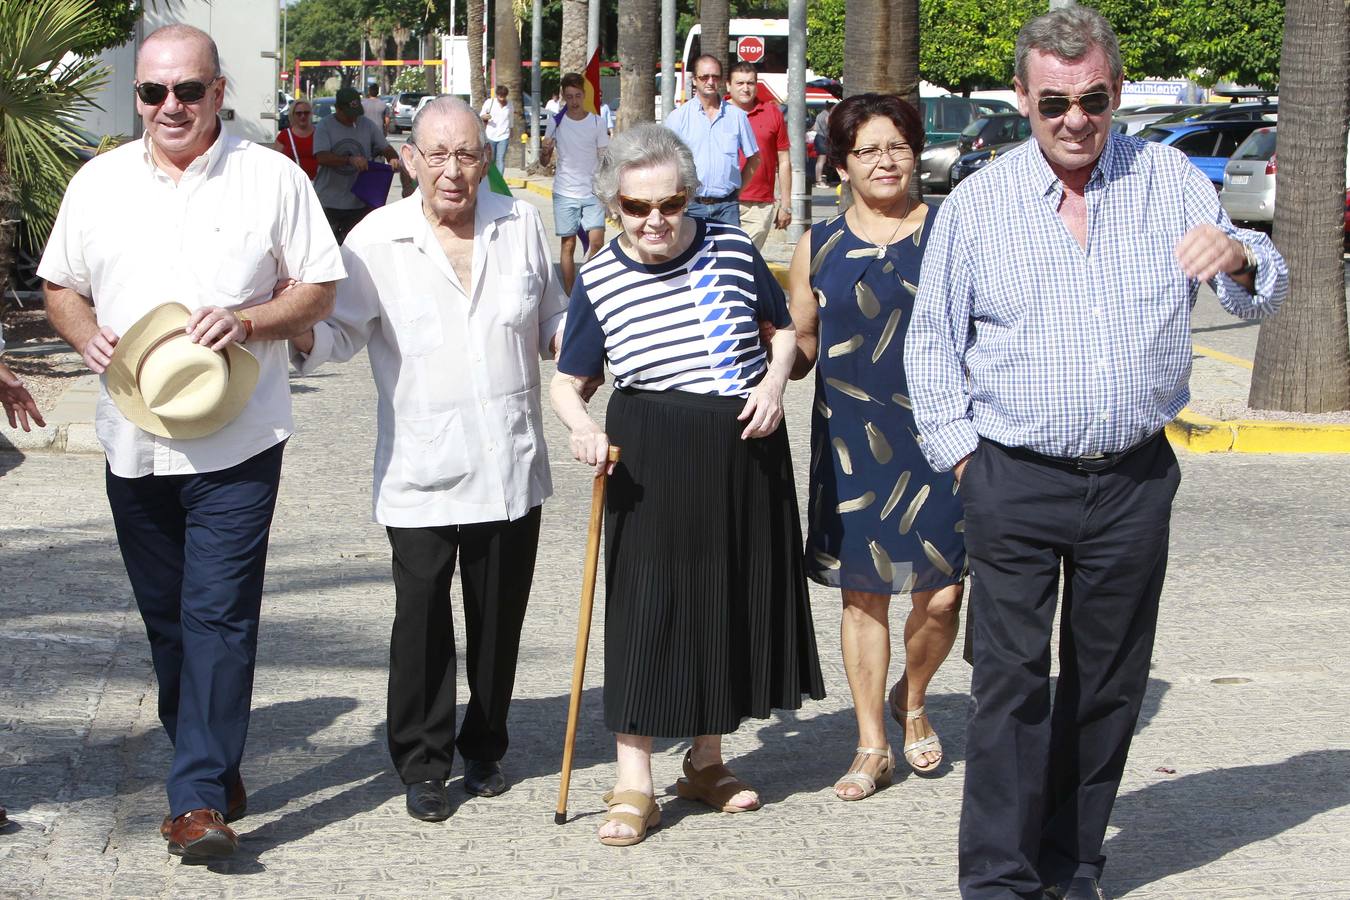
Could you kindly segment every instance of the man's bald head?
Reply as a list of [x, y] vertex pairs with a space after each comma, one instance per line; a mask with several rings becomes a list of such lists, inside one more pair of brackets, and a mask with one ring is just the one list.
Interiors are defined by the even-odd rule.
[[199, 44], [208, 56], [211, 69], [211, 76], [216, 77], [221, 75], [220, 61], [218, 48], [212, 37], [201, 29], [185, 24], [172, 24], [157, 29], [143, 40], [137, 52], [136, 65], [139, 74], [142, 59], [149, 50], [156, 49], [160, 42], [179, 42]]
[[441, 95], [430, 101], [418, 111], [414, 118], [411, 129], [411, 142], [420, 145], [419, 136], [426, 131], [426, 120], [465, 116], [474, 123], [481, 143], [485, 147], [488, 143], [485, 126], [481, 119], [465, 101], [458, 97], [450, 95]]

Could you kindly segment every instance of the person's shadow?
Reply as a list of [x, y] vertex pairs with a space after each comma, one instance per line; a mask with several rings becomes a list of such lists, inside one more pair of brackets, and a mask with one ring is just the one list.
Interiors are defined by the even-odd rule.
[[[1111, 823], [1122, 829], [1108, 841], [1104, 852], [1110, 861], [1107, 876], [1116, 892], [1125, 894], [1172, 875], [1201, 867], [1252, 843], [1272, 838], [1322, 813], [1350, 804], [1350, 750], [1319, 750], [1298, 754], [1283, 762], [1219, 769], [1154, 783], [1117, 799]], [[1281, 894], [1272, 870], [1268, 888], [1274, 896]]]

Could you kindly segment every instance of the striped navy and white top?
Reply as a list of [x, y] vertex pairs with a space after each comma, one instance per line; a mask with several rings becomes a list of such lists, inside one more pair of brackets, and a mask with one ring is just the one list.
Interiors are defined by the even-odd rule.
[[747, 396], [766, 370], [766, 354], [759, 335], [759, 321], [768, 321], [781, 328], [791, 323], [783, 290], [746, 234], [735, 227], [694, 218], [697, 230], [689, 249], [668, 261], [646, 266], [626, 256], [613, 240], [581, 268], [569, 302], [567, 322], [557, 366], [559, 372], [579, 377], [601, 376], [607, 362], [616, 387], [655, 391], [673, 391], [722, 396]]

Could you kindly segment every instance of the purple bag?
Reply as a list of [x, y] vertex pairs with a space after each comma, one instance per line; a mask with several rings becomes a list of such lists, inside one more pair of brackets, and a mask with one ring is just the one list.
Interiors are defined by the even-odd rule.
[[371, 160], [366, 171], [359, 172], [351, 190], [356, 197], [369, 206], [377, 208], [386, 204], [393, 177], [393, 168], [386, 163]]

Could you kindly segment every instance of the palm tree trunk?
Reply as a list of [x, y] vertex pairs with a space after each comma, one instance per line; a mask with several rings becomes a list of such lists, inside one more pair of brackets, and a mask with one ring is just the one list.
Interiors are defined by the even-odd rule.
[[[892, 35], [892, 51], [889, 55], [891, 62], [888, 77], [892, 91], [910, 103], [918, 111], [922, 120], [919, 92], [920, 17], [919, 0], [890, 0], [890, 19]], [[915, 174], [909, 181], [909, 194], [914, 203], [922, 203], [922, 191], [921, 182], [916, 167]]]
[[562, 0], [562, 28], [560, 42], [560, 73], [583, 72], [588, 61], [586, 53], [589, 4], [588, 0]]
[[0, 312], [5, 308], [5, 298], [9, 295], [11, 273], [14, 263], [14, 249], [17, 227], [17, 198], [6, 157], [4, 145], [0, 142]]
[[1315, 413], [1350, 409], [1350, 338], [1348, 334], [1342, 242], [1347, 114], [1350, 110], [1350, 10], [1344, 0], [1289, 0], [1286, 7], [1280, 75], [1281, 94], [1274, 235], [1289, 268], [1290, 294], [1279, 314], [1261, 325], [1248, 404], [1253, 408]]
[[639, 122], [654, 121], [656, 43], [658, 32], [659, 0], [625, 0], [619, 5], [618, 20], [618, 53], [621, 69], [620, 94], [621, 102], [616, 129], [621, 130]]
[[893, 51], [891, 44], [891, 3], [884, 0], [846, 0], [845, 51], [843, 81], [845, 95], [872, 92], [889, 92], [893, 90], [889, 75], [891, 65], [889, 61]]
[[469, 0], [467, 8], [467, 44], [469, 60], [471, 96], [470, 103], [475, 111], [479, 111], [487, 96], [486, 79], [482, 64], [484, 50], [485, 0]]
[[506, 165], [523, 169], [523, 151], [517, 139], [523, 132], [523, 108], [521, 51], [513, 0], [495, 0], [494, 11], [494, 54], [497, 83], [507, 85], [513, 108], [512, 134], [506, 157]]
[[699, 7], [700, 17], [700, 52], [714, 56], [720, 62], [724, 76], [728, 68], [729, 26], [729, 0], [702, 0]]

